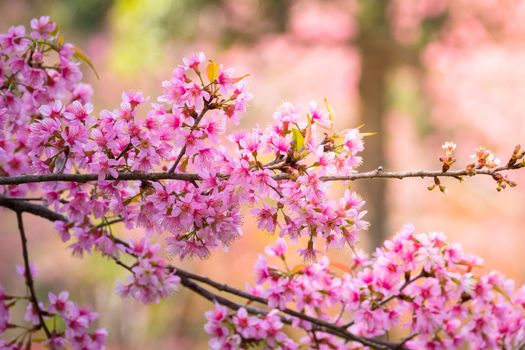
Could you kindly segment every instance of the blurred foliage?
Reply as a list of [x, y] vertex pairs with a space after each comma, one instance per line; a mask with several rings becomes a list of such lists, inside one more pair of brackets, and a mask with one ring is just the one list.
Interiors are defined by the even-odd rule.
[[69, 18], [68, 26], [74, 27], [80, 32], [89, 33], [99, 31], [104, 23], [107, 13], [113, 4], [114, 0], [58, 0], [54, 6], [56, 6], [69, 15], [61, 17]]
[[358, 19], [359, 21], [360, 37], [365, 38], [372, 36], [382, 35], [386, 38], [389, 37], [390, 31], [390, 26], [386, 12], [387, 1], [382, 0], [369, 0], [360, 2]]
[[167, 40], [174, 40], [176, 44], [185, 41], [202, 39], [219, 44], [218, 46], [228, 46], [235, 42], [251, 42], [263, 33], [284, 31], [286, 27], [290, 1], [268, 0], [253, 0], [243, 4], [250, 7], [249, 16], [243, 16], [235, 13], [229, 0], [116, 0], [110, 14], [110, 20], [114, 43], [113, 56], [110, 61], [113, 67], [122, 73], [126, 73], [152, 65], [165, 64], [162, 60], [166, 55], [158, 50]]
[[88, 35], [92, 33], [101, 31], [107, 16], [108, 12], [115, 2], [112, 0], [28, 0], [27, 4], [32, 11], [31, 17], [35, 16], [35, 14], [50, 15], [54, 18], [59, 19], [60, 26], [63, 28], [81, 35]]

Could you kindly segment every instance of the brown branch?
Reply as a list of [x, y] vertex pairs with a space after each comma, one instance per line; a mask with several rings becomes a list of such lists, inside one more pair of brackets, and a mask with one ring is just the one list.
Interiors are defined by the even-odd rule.
[[[98, 174], [94, 173], [87, 174], [52, 174], [30, 175], [25, 175], [9, 177], [0, 177], [0, 185], [15, 185], [29, 183], [52, 182], [56, 181], [65, 182], [77, 182], [82, 183], [87, 182], [98, 181]], [[109, 177], [105, 178], [105, 180], [114, 181], [149, 181], [166, 180], [170, 179], [174, 180], [191, 181], [197, 181], [201, 179], [197, 174], [173, 173], [166, 172], [154, 173], [132, 172], [122, 172], [117, 178]]]
[[[193, 281], [197, 281], [210, 286], [217, 290], [231, 294], [253, 302], [257, 302], [264, 305], [269, 305], [266, 299], [252, 295], [243, 291], [215, 281], [211, 279], [180, 269], [170, 265], [169, 267], [175, 274], [181, 278], [181, 284], [191, 290], [211, 301], [215, 301], [231, 309], [236, 310], [243, 306], [221, 296], [211, 292]], [[311, 323], [317, 330], [327, 333], [377, 349], [401, 349], [398, 343], [391, 343], [359, 336], [355, 335], [336, 325], [304, 314], [287, 308], [279, 311], [290, 316], [296, 317]], [[18, 213], [27, 212], [47, 219], [51, 221], [67, 221], [66, 217], [49, 209], [44, 206], [24, 201], [20, 201], [12, 199], [6, 199], [0, 196], [0, 206], [14, 210]], [[252, 307], [244, 307], [252, 314], [266, 315], [266, 312]], [[117, 264], [130, 271], [130, 267], [124, 264], [116, 258], [113, 258]], [[129, 246], [125, 241], [115, 238], [115, 242], [127, 247]], [[292, 320], [286, 317], [281, 316], [282, 321], [287, 324], [292, 324]]]
[[67, 221], [67, 219], [62, 215], [53, 211], [42, 205], [38, 205], [27, 201], [13, 199], [0, 196], [0, 206], [10, 209], [18, 213], [26, 212], [49, 220], [53, 222], [56, 221]]
[[29, 255], [27, 245], [27, 239], [24, 228], [23, 224], [22, 215], [22, 211], [16, 211], [17, 222], [21, 240], [23, 257], [25, 270], [25, 281], [30, 293], [30, 300], [33, 307], [33, 311], [37, 313], [39, 319], [40, 325], [43, 329], [48, 339], [52, 338], [51, 337], [51, 333], [45, 323], [43, 313], [39, 305], [34, 286], [34, 283], [30, 267], [29, 259]]
[[[417, 177], [422, 178], [450, 177], [457, 178], [465, 176], [483, 175], [492, 176], [498, 173], [509, 170], [515, 170], [525, 167], [522, 163], [511, 165], [504, 165], [489, 169], [477, 169], [473, 170], [473, 174], [469, 174], [466, 170], [457, 170], [444, 172], [440, 170], [423, 170], [399, 172], [387, 172], [378, 169], [371, 171], [356, 173], [350, 175], [338, 176], [324, 176], [320, 177], [321, 181], [351, 181], [363, 179], [374, 179], [391, 178], [400, 179]], [[87, 174], [53, 174], [25, 175], [6, 177], [0, 177], [0, 185], [16, 185], [20, 184], [58, 181], [63, 182], [77, 182], [82, 183], [87, 182], [98, 181], [98, 174], [94, 173]], [[158, 172], [122, 172], [115, 178], [110, 176], [104, 179], [110, 181], [147, 181], [170, 180], [177, 180], [194, 182], [202, 180], [199, 175], [192, 173]], [[284, 173], [273, 175], [274, 180], [282, 180], [291, 178], [290, 174]]]
[[[396, 343], [389, 343], [373, 339], [357, 336], [343, 329], [324, 321], [310, 317], [300, 313], [294, 312], [301, 319], [312, 323], [313, 329], [340, 337], [344, 339], [357, 342], [375, 349], [383, 350], [396, 349], [403, 349], [403, 347]], [[212, 302], [216, 302], [233, 310], [237, 310], [243, 306], [249, 313], [264, 316], [268, 313], [256, 308], [241, 305], [214, 293], [200, 286], [189, 278], [181, 277], [181, 284]], [[286, 324], [291, 325], [293, 324], [293, 320], [287, 317], [280, 315], [281, 321]], [[247, 300], [257, 301], [258, 297], [250, 296]], [[182, 271], [177, 269], [177, 275], [182, 276], [178, 272]], [[290, 314], [284, 310], [279, 310], [285, 313]]]
[[425, 170], [398, 172], [386, 172], [379, 169], [371, 171], [353, 174], [345, 176], [327, 176], [321, 177], [322, 181], [337, 181], [365, 179], [386, 178], [391, 178], [400, 179], [417, 177], [422, 178], [449, 177], [457, 178], [465, 176], [484, 175], [492, 176], [497, 173], [508, 170], [517, 170], [525, 166], [521, 164], [516, 164], [512, 165], [504, 165], [489, 169], [475, 169], [471, 175], [467, 170], [459, 170], [443, 172], [442, 170], [431, 171]]

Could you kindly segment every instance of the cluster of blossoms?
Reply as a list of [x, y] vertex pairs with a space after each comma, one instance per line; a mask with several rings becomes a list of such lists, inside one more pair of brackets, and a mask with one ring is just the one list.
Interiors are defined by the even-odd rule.
[[[301, 118], [300, 109], [289, 103], [284, 103], [274, 115], [274, 124], [265, 131], [258, 129], [248, 132], [243, 132], [230, 137], [238, 146], [237, 168], [231, 175], [244, 187], [250, 189], [250, 196], [262, 202], [266, 199], [260, 194], [267, 195], [276, 202], [274, 206], [265, 204], [260, 208], [256, 208], [251, 211], [257, 218], [259, 227], [271, 233], [278, 232], [281, 237], [288, 237], [294, 240], [302, 236], [309, 236], [307, 248], [300, 251], [306, 260], [315, 261], [317, 252], [314, 247], [315, 240], [321, 236], [327, 246], [343, 247], [347, 242], [351, 247], [356, 243], [358, 230], [366, 229], [367, 225], [363, 218], [366, 212], [362, 210], [364, 202], [357, 194], [348, 190], [339, 202], [328, 199], [330, 183], [323, 181], [323, 177], [337, 174], [341, 176], [351, 174], [361, 162], [361, 158], [357, 154], [364, 149], [362, 136], [356, 128], [341, 134], [332, 131], [332, 112], [330, 106], [326, 103], [326, 110], [321, 109], [315, 103], [311, 103], [305, 119]], [[263, 160], [269, 160], [266, 164]]]
[[[276, 310], [294, 309], [308, 316], [327, 321], [359, 336], [374, 337], [385, 335], [397, 326], [408, 328], [413, 336], [404, 346], [411, 349], [443, 349], [460, 348], [467, 345], [477, 349], [498, 348], [511, 349], [516, 348], [525, 341], [525, 287], [516, 290], [513, 282], [497, 272], [476, 273], [474, 269], [482, 264], [481, 259], [464, 253], [458, 244], [449, 244], [442, 233], [416, 234], [412, 226], [407, 226], [391, 240], [369, 257], [361, 253], [354, 257], [352, 265], [342, 271], [340, 264], [331, 264], [327, 257], [323, 257], [319, 263], [298, 266], [289, 270], [286, 261], [286, 242], [281, 239], [266, 249], [267, 256], [276, 257], [284, 262], [285, 270], [268, 263], [267, 257], [260, 255], [255, 268], [257, 278], [255, 287], [248, 288], [250, 293], [264, 298], [268, 301], [268, 305]], [[246, 338], [243, 332], [236, 326], [236, 337], [220, 328], [206, 329], [214, 336], [212, 343], [234, 339], [239, 345]], [[331, 335], [326, 334], [315, 341], [330, 348], [338, 348], [340, 340]], [[311, 333], [313, 324], [296, 318], [293, 325]], [[309, 339], [314, 344], [311, 336], [301, 340], [303, 344]]]
[[[49, 348], [56, 350], [69, 348], [87, 350], [99, 350], [104, 349], [107, 336], [107, 332], [102, 328], [91, 331], [93, 322], [98, 318], [97, 314], [91, 311], [86, 307], [79, 307], [69, 300], [69, 292], [63, 291], [57, 295], [49, 293], [49, 304], [47, 309], [43, 302], [39, 302], [40, 315], [34, 308], [33, 303], [29, 299], [24, 318], [24, 320], [33, 325], [34, 329], [26, 328], [29, 333], [43, 328], [41, 318], [42, 316], [47, 327], [52, 324], [54, 328], [49, 330], [49, 338], [42, 343]], [[0, 286], [0, 336], [4, 333], [6, 329], [19, 327], [9, 323], [10, 317], [9, 308], [13, 306], [18, 302], [28, 298], [6, 296]], [[25, 336], [15, 338], [11, 341], [0, 340], [0, 349], [7, 350], [19, 350], [28, 348], [24, 345]], [[46, 322], [47, 319], [53, 319], [55, 322]]]
[[[49, 307], [47, 311], [50, 316], [60, 316], [65, 324], [65, 331], [53, 331], [51, 338], [44, 342], [52, 349], [66, 349], [68, 344], [74, 349], [85, 349], [98, 350], [104, 348], [107, 336], [107, 332], [103, 329], [97, 329], [91, 333], [89, 330], [93, 322], [97, 320], [98, 314], [85, 307], [79, 307], [69, 300], [69, 294], [66, 290], [56, 295], [49, 293]], [[33, 311], [31, 303], [28, 307], [28, 313], [26, 313], [26, 320], [31, 320], [35, 325], [39, 324], [39, 317]]]
[[209, 343], [211, 349], [235, 349], [258, 346], [261, 346], [266, 349], [275, 349], [290, 350], [297, 349], [295, 342], [290, 339], [282, 330], [283, 324], [276, 310], [269, 313], [263, 317], [250, 316], [245, 308], [240, 308], [235, 314], [230, 314], [227, 308], [219, 304], [216, 304], [214, 310], [206, 312], [205, 316], [208, 321], [204, 327], [206, 332], [211, 335]]
[[149, 245], [145, 239], [136, 242], [132, 242], [130, 246], [124, 248], [127, 253], [137, 258], [137, 261], [131, 269], [133, 274], [129, 276], [127, 284], [119, 283], [117, 290], [120, 295], [126, 297], [130, 295], [144, 303], [153, 302], [158, 302], [161, 298], [165, 298], [172, 294], [177, 288], [180, 281], [179, 277], [173, 274], [168, 267], [164, 259], [157, 257], [157, 253], [160, 249], [160, 245]]
[[[67, 214], [70, 223], [57, 223], [63, 241], [73, 240], [71, 247], [76, 255], [97, 250], [107, 255], [117, 255], [118, 248], [107, 229], [110, 222], [116, 219], [124, 221], [127, 227], [142, 227], [148, 232], [168, 232], [167, 241], [170, 251], [181, 258], [188, 256], [207, 257], [213, 248], [226, 247], [241, 234], [242, 218], [239, 210], [242, 204], [264, 204], [254, 210], [260, 226], [272, 232], [279, 228], [280, 235], [295, 239], [306, 234], [311, 239], [303, 251], [305, 258], [315, 260], [314, 241], [321, 236], [328, 245], [354, 244], [359, 230], [365, 228], [363, 201], [350, 191], [340, 203], [328, 199], [329, 184], [320, 180], [324, 175], [352, 173], [362, 159], [357, 155], [363, 148], [362, 136], [356, 128], [340, 135], [332, 130], [332, 113], [328, 104], [325, 110], [312, 103], [302, 119], [299, 107], [286, 103], [274, 114], [274, 124], [265, 131], [257, 129], [229, 137], [230, 142], [221, 138], [229, 121], [237, 123], [251, 96], [242, 77], [235, 77], [234, 72], [210, 61], [203, 74], [204, 53], [197, 53], [187, 58], [174, 71], [171, 79], [163, 82], [163, 93], [141, 119], [138, 112], [148, 99], [139, 92], [123, 93], [120, 107], [111, 111], [103, 110], [96, 117], [90, 99], [91, 89], [81, 82], [82, 75], [75, 60], [77, 51], [72, 45], [62, 43], [60, 35], [47, 17], [32, 23], [34, 31], [28, 38], [22, 27], [11, 28], [1, 42], [2, 94], [0, 98], [4, 135], [0, 142], [0, 175], [7, 176], [26, 174], [99, 174], [97, 183], [75, 183], [53, 182], [38, 186], [45, 201], [59, 211]], [[131, 181], [114, 181], [121, 173], [163, 171], [175, 179]], [[2, 188], [5, 195], [20, 196], [37, 185], [13, 185]], [[51, 51], [58, 52], [59, 63], [43, 63], [42, 56]], [[41, 78], [28, 81], [33, 75]]]

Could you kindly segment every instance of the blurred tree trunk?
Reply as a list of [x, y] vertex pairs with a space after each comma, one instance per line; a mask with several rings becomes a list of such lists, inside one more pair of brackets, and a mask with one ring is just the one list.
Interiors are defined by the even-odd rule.
[[[360, 113], [366, 131], [377, 132], [377, 135], [365, 138], [365, 150], [363, 154], [364, 161], [363, 170], [375, 169], [380, 166], [387, 168], [385, 153], [384, 115], [387, 109], [386, 101], [387, 89], [387, 84], [386, 80], [391, 64], [388, 52], [379, 42], [367, 41], [360, 44], [362, 63], [361, 77], [359, 88], [361, 100]], [[386, 203], [386, 180], [362, 182], [362, 192], [367, 203], [368, 210], [367, 219], [370, 223], [369, 237], [370, 251], [382, 244], [387, 235], [387, 229], [388, 211]]]
[[[360, 2], [359, 25], [359, 37], [350, 45], [356, 45], [361, 55], [361, 74], [359, 86], [360, 98], [360, 115], [366, 132], [376, 132], [377, 134], [365, 139], [365, 149], [363, 153], [364, 163], [361, 169], [366, 170], [376, 169], [380, 166], [388, 168], [385, 152], [385, 140], [384, 117], [388, 109], [387, 101], [388, 85], [387, 77], [396, 64], [396, 52], [399, 48], [391, 36], [386, 10], [388, 2], [383, 0], [364, 0]], [[367, 203], [368, 214], [367, 219], [371, 225], [369, 231], [369, 250], [372, 251], [383, 243], [388, 234], [388, 210], [386, 202], [387, 181], [363, 181], [361, 191]]]

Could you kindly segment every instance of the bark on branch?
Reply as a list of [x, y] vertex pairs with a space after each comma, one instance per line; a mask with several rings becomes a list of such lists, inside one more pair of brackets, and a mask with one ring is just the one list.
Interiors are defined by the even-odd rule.
[[52, 338], [51, 337], [51, 333], [46, 324], [44, 318], [43, 310], [40, 307], [38, 299], [36, 295], [32, 273], [30, 266], [29, 255], [27, 244], [27, 237], [25, 233], [22, 216], [22, 210], [15, 210], [16, 214], [17, 220], [20, 236], [21, 241], [24, 264], [24, 274], [26, 285], [28, 288], [29, 294], [29, 298], [31, 302], [33, 308], [33, 312], [37, 314], [39, 321], [39, 325], [44, 331], [48, 339]]
[[[351, 181], [363, 179], [374, 179], [389, 178], [400, 179], [417, 177], [422, 178], [450, 177], [457, 178], [466, 176], [483, 175], [492, 176], [503, 171], [516, 170], [525, 167], [520, 163], [512, 165], [503, 165], [490, 169], [475, 169], [471, 174], [465, 169], [444, 172], [440, 170], [427, 170], [405, 171], [396, 172], [394, 171], [384, 171], [380, 168], [375, 170], [364, 172], [360, 172], [349, 175], [341, 176], [323, 176], [319, 179], [323, 181]], [[15, 185], [31, 183], [50, 182], [77, 182], [81, 183], [99, 181], [99, 175], [95, 173], [87, 174], [53, 174], [25, 175], [5, 177], [0, 177], [0, 185]], [[153, 172], [148, 173], [144, 172], [121, 172], [117, 178], [109, 177], [103, 179], [109, 181], [154, 181], [163, 180], [200, 181], [201, 179], [199, 175], [191, 173]], [[291, 178], [291, 174], [283, 173], [273, 175], [274, 180], [282, 180]]]

